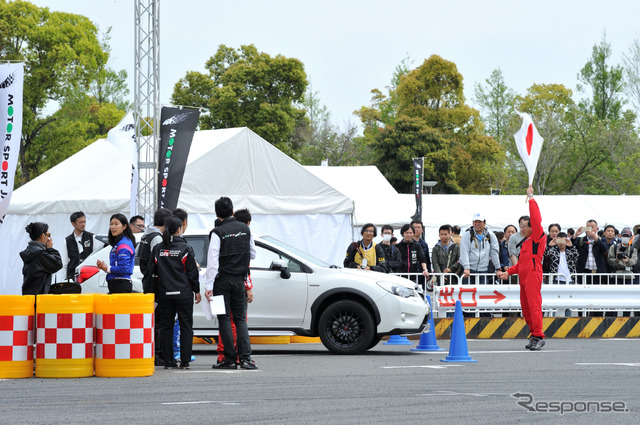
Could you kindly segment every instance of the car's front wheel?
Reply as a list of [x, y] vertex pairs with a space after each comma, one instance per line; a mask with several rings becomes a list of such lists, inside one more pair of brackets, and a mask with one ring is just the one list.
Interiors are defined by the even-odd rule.
[[367, 350], [370, 346], [376, 334], [376, 331], [373, 318], [368, 309], [358, 302], [349, 300], [342, 300], [334, 303], [327, 307], [320, 316], [319, 325], [319, 335], [323, 344], [331, 351], [338, 354], [357, 354]]

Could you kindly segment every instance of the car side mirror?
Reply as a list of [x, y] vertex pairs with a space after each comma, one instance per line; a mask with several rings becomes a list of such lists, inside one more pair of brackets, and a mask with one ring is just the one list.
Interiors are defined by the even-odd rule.
[[271, 271], [272, 270], [278, 270], [282, 273], [280, 273], [281, 278], [285, 279], [289, 279], [291, 277], [291, 273], [288, 269], [287, 261], [280, 259], [277, 260], [273, 260], [270, 266]]

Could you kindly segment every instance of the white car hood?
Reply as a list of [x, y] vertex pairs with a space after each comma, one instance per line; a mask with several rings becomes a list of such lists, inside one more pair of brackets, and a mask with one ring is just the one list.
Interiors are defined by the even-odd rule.
[[408, 279], [397, 276], [374, 271], [366, 270], [361, 270], [349, 268], [341, 268], [340, 272], [350, 275], [356, 276], [360, 278], [367, 278], [372, 279], [376, 281], [384, 281], [407, 287], [407, 288], [414, 289], [415, 287], [415, 283]]

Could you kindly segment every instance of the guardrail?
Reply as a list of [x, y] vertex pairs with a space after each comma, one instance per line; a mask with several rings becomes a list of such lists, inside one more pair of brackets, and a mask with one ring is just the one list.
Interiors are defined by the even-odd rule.
[[[588, 312], [608, 312], [618, 316], [627, 311], [636, 316], [640, 315], [640, 280], [640, 274], [590, 274], [573, 274], [568, 277], [558, 274], [544, 274], [541, 291], [543, 314], [548, 317], [561, 316], [574, 316]], [[445, 317], [454, 311], [456, 300], [460, 300], [464, 311], [477, 317], [489, 314], [502, 313], [506, 315], [520, 312], [520, 287], [517, 275], [505, 280], [498, 279], [493, 273], [475, 274], [466, 279], [454, 274], [433, 274], [425, 280], [420, 273], [406, 274], [393, 273], [413, 280], [422, 286], [429, 279], [433, 284], [433, 301], [432, 309], [435, 317]]]

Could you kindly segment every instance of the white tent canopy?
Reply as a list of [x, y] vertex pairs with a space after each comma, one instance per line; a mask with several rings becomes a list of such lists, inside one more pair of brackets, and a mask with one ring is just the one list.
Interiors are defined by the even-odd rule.
[[[344, 253], [340, 250], [336, 252], [335, 246], [348, 245], [353, 205], [350, 199], [321, 180], [247, 128], [200, 131], [195, 133], [187, 164], [178, 206], [189, 212], [190, 229], [211, 229], [215, 220], [214, 201], [221, 196], [230, 196], [236, 209], [249, 208], [253, 215], [252, 228], [255, 233], [266, 233], [313, 254], [327, 262], [340, 264]], [[87, 216], [87, 230], [99, 234], [107, 234], [110, 215], [121, 212], [128, 216], [130, 189], [130, 164], [127, 157], [117, 148], [104, 139], [94, 143], [15, 191], [4, 223], [0, 228], [0, 294], [19, 294], [22, 281], [20, 251], [26, 247], [28, 239], [24, 226], [33, 221], [42, 221], [49, 224], [55, 247], [61, 250], [65, 237], [73, 231], [68, 219], [72, 212], [82, 210]]]
[[[409, 222], [416, 209], [414, 194], [398, 194], [375, 166], [353, 167], [326, 167], [314, 166], [307, 169], [341, 192], [353, 199], [355, 207], [354, 211], [353, 232], [355, 238], [360, 238], [360, 227], [366, 223], [373, 223], [379, 227], [385, 224], [390, 224], [396, 229]], [[459, 225], [463, 230], [471, 226], [473, 214], [479, 212], [486, 216], [487, 226], [492, 230], [503, 230], [509, 223], [517, 226], [519, 216], [528, 215], [528, 206], [525, 202], [526, 197], [523, 190], [523, 195], [459, 195], [425, 194], [423, 198], [423, 213], [422, 220], [425, 225], [425, 239], [431, 248], [438, 242], [438, 228], [444, 224]], [[570, 227], [576, 229], [590, 219], [595, 219], [601, 229], [607, 224], [612, 224], [620, 230], [624, 227], [632, 227], [640, 222], [640, 196], [568, 195], [544, 195], [535, 197], [540, 207], [545, 231], [550, 223], [559, 223], [564, 231]], [[400, 238], [399, 232], [395, 231], [395, 236]]]

